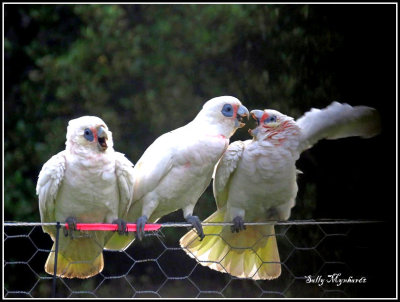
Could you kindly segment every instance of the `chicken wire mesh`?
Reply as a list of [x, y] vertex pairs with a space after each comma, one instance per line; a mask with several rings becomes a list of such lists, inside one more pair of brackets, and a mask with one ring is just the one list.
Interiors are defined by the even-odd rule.
[[[275, 227], [282, 268], [281, 276], [274, 280], [254, 280], [235, 277], [209, 269], [188, 256], [178, 243], [180, 237], [188, 231], [188, 224], [164, 224], [160, 230], [146, 233], [145, 237], [140, 243], [137, 239], [126, 251], [104, 251], [104, 270], [99, 274], [89, 279], [64, 279], [47, 274], [44, 270], [44, 264], [52, 246], [52, 239], [42, 231], [40, 224], [22, 225], [7, 222], [4, 226], [4, 239], [3, 252], [4, 260], [3, 283], [3, 297], [8, 298], [22, 297], [31, 298], [63, 297], [74, 298], [245, 298], [312, 297], [336, 298], [341, 297], [361, 297], [374, 296], [378, 287], [380, 296], [385, 296], [392, 289], [390, 282], [382, 282], [381, 276], [388, 273], [387, 268], [378, 261], [384, 259], [385, 249], [378, 248], [375, 241], [371, 239], [371, 234], [378, 234], [385, 231], [385, 223], [377, 223], [365, 221], [289, 221], [278, 223]], [[361, 283], [346, 283], [342, 279], [361, 279]], [[64, 236], [61, 229], [60, 236]]]

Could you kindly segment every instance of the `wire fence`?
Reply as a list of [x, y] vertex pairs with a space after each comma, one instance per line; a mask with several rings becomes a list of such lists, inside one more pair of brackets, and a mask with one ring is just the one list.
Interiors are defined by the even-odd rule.
[[[188, 231], [190, 224], [184, 223], [162, 223], [157, 231], [146, 232], [145, 238], [141, 241], [136, 240], [126, 251], [104, 251], [104, 269], [99, 275], [86, 279], [70, 279], [55, 277], [44, 272], [44, 265], [53, 243], [49, 236], [42, 231], [42, 223], [4, 222], [4, 278], [3, 297], [8, 298], [22, 297], [41, 298], [61, 297], [78, 298], [245, 298], [307, 297], [312, 298], [363, 297], [375, 295], [376, 286], [382, 287], [378, 277], [385, 273], [385, 268], [373, 261], [383, 256], [384, 251], [378, 249], [370, 234], [384, 233], [385, 223], [375, 221], [357, 220], [305, 220], [274, 222], [281, 263], [282, 272], [279, 278], [272, 280], [256, 280], [233, 277], [228, 274], [209, 269], [188, 256], [178, 243], [180, 237]], [[203, 223], [203, 226], [212, 225], [231, 225], [231, 223]], [[345, 280], [365, 280], [356, 284]], [[251, 225], [270, 224], [271, 222], [246, 224]], [[56, 222], [45, 225], [57, 225]], [[62, 231], [58, 236], [64, 236]]]

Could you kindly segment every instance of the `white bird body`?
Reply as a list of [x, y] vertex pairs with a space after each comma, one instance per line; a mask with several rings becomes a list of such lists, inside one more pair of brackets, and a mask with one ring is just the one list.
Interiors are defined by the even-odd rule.
[[67, 167], [64, 175], [62, 184], [59, 189], [55, 206], [55, 221], [65, 221], [67, 217], [73, 216], [79, 221], [83, 221], [89, 223], [101, 222], [110, 223], [118, 218], [119, 203], [114, 201], [119, 200], [118, 184], [115, 169], [115, 158], [102, 154], [93, 161], [85, 157], [68, 154], [64, 151], [65, 162]]
[[378, 113], [372, 108], [361, 106], [354, 107], [335, 102], [323, 110], [313, 109], [295, 122], [292, 118], [273, 110], [254, 110], [250, 112], [256, 120], [258, 126], [249, 132], [253, 135], [253, 140], [232, 142], [216, 167], [214, 179], [214, 194], [217, 205], [217, 211], [204, 221], [215, 222], [233, 221], [232, 233], [227, 226], [204, 226], [205, 237], [203, 241], [198, 241], [192, 230], [181, 238], [180, 243], [187, 253], [202, 265], [239, 277], [258, 279], [275, 279], [281, 274], [280, 261], [273, 224], [245, 226], [244, 222], [263, 222], [289, 219], [292, 207], [294, 206], [298, 188], [296, 181], [298, 172], [295, 164], [301, 153], [321, 139], [335, 139], [352, 136], [371, 137], [380, 133], [380, 121]]
[[[132, 199], [133, 189], [133, 164], [121, 153], [115, 152], [113, 148], [112, 135], [103, 121], [97, 117], [86, 116], [70, 121], [67, 132], [66, 150], [55, 155], [44, 164], [40, 172], [37, 184], [37, 193], [39, 197], [39, 207], [42, 222], [65, 222], [71, 217], [79, 223], [112, 223], [124, 215], [129, 207]], [[102, 251], [109, 234], [105, 232], [71, 232], [69, 237], [60, 236], [57, 275], [68, 278], [88, 278], [100, 272], [104, 267]], [[53, 275], [54, 265], [54, 252], [51, 252], [45, 266], [46, 272]], [[43, 226], [43, 230], [50, 234], [54, 242], [56, 231], [54, 227]], [[90, 135], [86, 136], [87, 131]]]
[[[195, 124], [197, 123], [192, 123], [165, 134], [158, 138], [146, 151], [138, 162], [134, 170], [136, 175], [140, 175], [139, 179], [136, 183], [135, 190], [134, 204], [139, 203], [135, 208], [134, 215], [129, 217], [136, 219], [143, 213], [148, 215], [150, 221], [155, 221], [161, 217], [178, 209], [182, 208], [184, 212], [184, 217], [192, 213], [194, 207], [198, 199], [210, 183], [214, 167], [228, 146], [229, 142], [228, 138], [220, 134], [211, 132], [206, 132]], [[155, 184], [154, 180], [159, 177], [157, 177], [150, 181], [146, 177], [168, 169], [168, 177], [160, 177]], [[170, 154], [166, 157], [160, 157], [161, 150], [164, 154]], [[155, 208], [152, 212], [146, 212], [146, 208]], [[137, 211], [140, 206], [142, 211]]]
[[280, 219], [285, 220], [289, 218], [287, 214], [294, 205], [294, 201], [297, 194], [297, 184], [296, 180], [297, 170], [294, 164], [299, 154], [294, 154], [285, 147], [279, 146], [277, 147], [268, 143], [248, 140], [244, 142], [244, 148], [242, 157], [238, 163], [237, 169], [240, 173], [235, 173], [231, 176], [229, 188], [229, 202], [227, 205], [229, 216], [226, 221], [231, 221], [238, 215], [244, 217], [249, 221], [265, 220], [268, 216], [260, 217], [260, 213], [266, 213], [272, 208], [281, 208], [284, 213]]
[[[193, 225], [202, 237], [202, 231], [201, 224], [197, 216], [192, 216], [193, 210], [198, 200], [211, 181], [214, 168], [229, 144], [229, 139], [236, 129], [244, 124], [240, 123], [240, 118], [248, 115], [248, 111], [237, 98], [226, 96], [210, 99], [203, 107], [193, 121], [184, 126], [164, 134], [158, 138], [150, 145], [136, 164], [134, 171], [135, 183], [133, 200], [127, 216], [129, 221], [137, 221], [138, 236], [141, 240], [145, 223], [149, 222], [153, 223], [163, 216], [182, 208], [185, 219]], [[124, 244], [116, 243], [112, 240], [107, 243], [107, 248], [122, 250], [127, 248], [134, 239], [130, 234]]]

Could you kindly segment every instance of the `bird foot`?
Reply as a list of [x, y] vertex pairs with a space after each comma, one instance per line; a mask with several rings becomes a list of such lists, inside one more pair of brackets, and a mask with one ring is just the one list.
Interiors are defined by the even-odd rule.
[[136, 226], [136, 237], [141, 241], [144, 236], [144, 228], [148, 218], [144, 215], [137, 219]]
[[200, 242], [205, 237], [201, 223], [200, 219], [196, 216], [195, 216], [190, 215], [186, 217], [187, 222], [190, 223], [197, 233], [200, 238]]
[[246, 229], [246, 226], [244, 225], [244, 221], [242, 217], [238, 216], [236, 216], [233, 220], [233, 226], [232, 224], [231, 229], [232, 233], [237, 232], [237, 233], [241, 231]]
[[118, 219], [113, 220], [112, 224], [117, 224], [118, 226], [118, 230], [117, 230], [119, 235], [128, 235], [127, 223], [123, 220], [118, 218]]
[[73, 239], [73, 232], [76, 231], [76, 227], [77, 221], [75, 217], [69, 217], [66, 220], [67, 225], [68, 223], [68, 231], [65, 227], [64, 230], [64, 236], [70, 236], [71, 239]]

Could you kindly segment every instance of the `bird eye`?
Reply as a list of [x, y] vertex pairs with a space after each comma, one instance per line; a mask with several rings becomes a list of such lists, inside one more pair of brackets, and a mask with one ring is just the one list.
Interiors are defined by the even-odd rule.
[[272, 115], [268, 117], [268, 118], [264, 120], [264, 124], [269, 123], [276, 122], [277, 118], [275, 115]]
[[232, 117], [233, 115], [233, 109], [231, 104], [225, 104], [222, 109], [221, 111], [224, 116], [228, 117]]
[[87, 139], [89, 141], [93, 141], [94, 137], [92, 131], [88, 128], [87, 127], [84, 131], [84, 135], [85, 139]]

